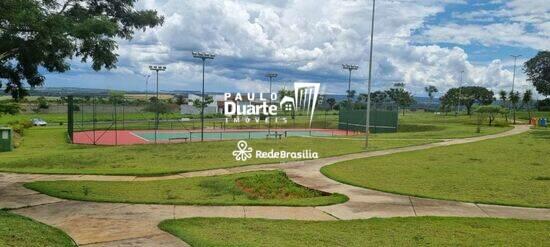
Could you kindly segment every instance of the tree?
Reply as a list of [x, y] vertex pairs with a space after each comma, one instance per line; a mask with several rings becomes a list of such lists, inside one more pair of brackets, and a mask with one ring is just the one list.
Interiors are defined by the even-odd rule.
[[536, 56], [524, 63], [524, 71], [527, 75], [528, 79], [535, 87], [537, 91], [541, 94], [545, 96], [550, 96], [550, 51], [539, 51]]
[[111, 103], [116, 104], [120, 104], [124, 102], [124, 95], [126, 95], [122, 92], [111, 91], [110, 93], [109, 91], [108, 101]]
[[497, 115], [503, 112], [505, 109], [500, 106], [492, 105], [484, 105], [477, 108], [476, 111], [482, 117], [486, 115], [488, 118], [489, 122], [489, 126], [491, 126]]
[[204, 103], [201, 99], [195, 99], [193, 102], [193, 106], [201, 111], [203, 104], [205, 108], [214, 101], [212, 96], [206, 95], [205, 95], [204, 99]]
[[530, 120], [531, 118], [531, 105], [533, 94], [531, 90], [526, 90], [523, 95], [522, 100], [522, 107], [526, 109], [528, 113], [529, 117]]
[[517, 109], [517, 106], [520, 100], [520, 93], [516, 91], [516, 92], [511, 91], [509, 94], [509, 99], [513, 109], [513, 122], [515, 125], [516, 121], [516, 115], [515, 113]]
[[403, 112], [403, 115], [405, 115], [405, 111], [408, 106], [412, 105], [415, 101], [411, 93], [405, 90], [404, 87], [396, 87], [390, 89], [386, 91], [386, 93], [390, 99], [392, 99], [398, 106], [402, 108]]
[[435, 93], [439, 92], [438, 91], [438, 90], [435, 86], [431, 85], [427, 86], [423, 89], [428, 93], [428, 97], [430, 98], [430, 104], [433, 104], [433, 100], [435, 96]]
[[0, 102], [0, 116], [5, 115], [3, 114], [15, 115], [19, 113], [20, 112], [20, 108], [19, 104], [11, 102]]
[[336, 100], [333, 98], [328, 98], [326, 102], [327, 102], [327, 103], [330, 107], [331, 110], [333, 110], [335, 103], [336, 105]]
[[500, 90], [499, 93], [499, 99], [500, 97], [502, 107], [506, 107], [507, 103], [507, 92], [504, 90]]
[[492, 103], [494, 99], [494, 93], [486, 88], [477, 86], [466, 86], [468, 87], [453, 88], [449, 89], [445, 95], [441, 97], [442, 106], [445, 106], [448, 110], [454, 105], [455, 107], [458, 102], [466, 107], [468, 115], [471, 115], [472, 106], [476, 103], [482, 105], [488, 105]]
[[49, 108], [49, 104], [47, 100], [44, 96], [41, 96], [37, 98], [38, 106], [38, 110], [43, 109], [47, 109]]
[[44, 76], [39, 72], [42, 67], [45, 71], [62, 73], [70, 70], [70, 64], [68, 60], [78, 56], [83, 63], [91, 60], [93, 69], [97, 71], [102, 68], [109, 69], [116, 68], [117, 56], [117, 40], [129, 40], [133, 38], [135, 30], [153, 27], [163, 24], [163, 17], [158, 16], [155, 10], [136, 10], [134, 6], [136, 0], [107, 1], [89, 0], [44, 0], [40, 1], [32, 0], [1, 0], [0, 5], [0, 78], [5, 79], [9, 82], [4, 90], [17, 100], [28, 94], [27, 90], [21, 85], [25, 82], [32, 87], [44, 84]]
[[176, 95], [175, 98], [176, 98], [175, 103], [178, 105], [184, 105], [188, 103], [188, 100], [182, 95]]

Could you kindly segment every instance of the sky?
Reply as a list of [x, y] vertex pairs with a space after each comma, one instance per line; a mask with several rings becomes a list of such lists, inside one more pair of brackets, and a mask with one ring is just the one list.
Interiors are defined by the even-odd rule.
[[[207, 61], [206, 72], [206, 92], [266, 92], [270, 86], [264, 75], [272, 71], [279, 75], [274, 81], [274, 88], [290, 87], [292, 82], [320, 82], [325, 94], [344, 94], [347, 89], [348, 73], [342, 69], [342, 64], [358, 64], [360, 69], [352, 73], [352, 89], [366, 93], [368, 73], [372, 0], [274, 0], [270, 1], [250, 0], [138, 0], [137, 9], [155, 9], [166, 18], [163, 26], [137, 32], [133, 40], [119, 40], [119, 60], [117, 69], [96, 72], [75, 58], [71, 71], [62, 74], [46, 73], [46, 87], [59, 87], [63, 86], [120, 90], [145, 90], [146, 75], [151, 74], [147, 65], [158, 64], [167, 65], [167, 71], [160, 74], [159, 89], [164, 90], [201, 90], [202, 62], [191, 55], [191, 51], [208, 51], [216, 54], [216, 59]], [[488, 87], [496, 92], [502, 89], [511, 90], [514, 60], [510, 55], [522, 55], [517, 61], [516, 90], [531, 89], [522, 70], [522, 64], [541, 50], [550, 50], [550, 4], [545, 0], [470, 1], [462, 0], [380, 0], [376, 2], [372, 90], [384, 90], [401, 81], [416, 96], [425, 96], [424, 86], [434, 85], [443, 93], [448, 89], [459, 85]], [[153, 90], [154, 76], [149, 81], [148, 90]]]

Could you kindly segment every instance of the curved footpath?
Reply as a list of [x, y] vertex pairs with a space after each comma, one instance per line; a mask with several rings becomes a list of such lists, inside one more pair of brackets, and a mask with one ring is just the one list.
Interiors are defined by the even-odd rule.
[[[381, 192], [343, 184], [325, 177], [320, 171], [321, 167], [338, 162], [350, 160], [473, 142], [518, 134], [528, 131], [529, 126], [516, 126], [512, 130], [497, 134], [470, 138], [449, 140], [430, 144], [332, 157], [315, 160], [251, 166], [183, 173], [169, 176], [153, 177], [79, 175], [43, 175], [0, 173], [0, 208], [10, 208], [16, 213], [62, 229], [68, 234], [81, 246], [188, 246], [183, 241], [156, 228], [160, 221], [167, 219], [194, 217], [225, 217], [312, 220], [361, 219], [375, 217], [424, 216], [500, 217], [507, 218], [550, 220], [550, 209], [525, 208], [427, 199]], [[304, 186], [328, 192], [345, 194], [350, 198], [348, 202], [331, 206], [311, 207], [241, 206], [209, 206], [153, 205], [117, 203], [101, 203], [66, 200], [52, 197], [24, 188], [23, 183], [41, 180], [84, 180], [129, 181], [173, 179], [198, 176], [222, 175], [241, 172], [280, 169], [284, 170], [293, 181]]]

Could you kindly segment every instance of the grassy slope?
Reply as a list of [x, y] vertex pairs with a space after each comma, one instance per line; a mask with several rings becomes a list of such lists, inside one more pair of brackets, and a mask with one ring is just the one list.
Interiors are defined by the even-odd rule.
[[502, 219], [476, 218], [455, 218], [413, 217], [407, 218], [375, 219], [363, 220], [322, 222], [279, 220], [247, 219], [195, 218], [165, 221], [160, 224], [160, 228], [177, 236], [193, 246], [365, 246], [542, 246], [549, 241], [550, 221], [529, 221]]
[[495, 139], [481, 142], [392, 155], [367, 159], [361, 159], [334, 164], [323, 168], [322, 172], [333, 179], [353, 185], [384, 191], [417, 196], [451, 200], [535, 207], [550, 207], [550, 156], [547, 155], [550, 148], [550, 130], [532, 130], [531, 132], [515, 136]]
[[24, 217], [13, 214], [0, 210], [0, 246], [14, 246], [12, 247], [21, 246], [30, 247], [34, 246], [38, 247], [47, 246], [76, 246], [73, 242], [71, 238], [61, 231], [57, 229]]
[[[236, 141], [193, 143], [124, 146], [112, 147], [73, 145], [66, 143], [63, 129], [32, 128], [26, 132], [22, 145], [13, 152], [7, 153], [0, 153], [0, 171], [36, 173], [110, 174], [153, 175], [230, 167], [255, 164], [280, 162], [280, 159], [251, 159], [245, 162], [237, 162], [231, 154], [236, 148]], [[337, 140], [322, 138], [289, 138], [281, 140], [249, 140], [249, 146], [266, 151], [273, 149], [277, 150], [298, 151], [309, 149], [318, 152], [321, 157], [325, 157], [360, 152], [364, 151], [362, 141]], [[371, 149], [375, 150], [433, 142], [433, 140], [398, 140], [389, 142], [373, 140]]]
[[201, 177], [167, 180], [152, 181], [116, 182], [84, 181], [48, 181], [28, 183], [24, 186], [49, 195], [68, 199], [107, 202], [118, 202], [141, 203], [203, 205], [274, 205], [305, 206], [326, 205], [339, 203], [347, 201], [347, 197], [339, 194], [326, 194], [297, 185], [287, 178], [283, 172], [277, 171], [255, 172], [209, 177]]

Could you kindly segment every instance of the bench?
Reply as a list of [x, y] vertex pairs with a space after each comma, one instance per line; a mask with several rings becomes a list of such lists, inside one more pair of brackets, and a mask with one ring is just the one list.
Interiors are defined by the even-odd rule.
[[266, 139], [267, 139], [271, 136], [274, 136], [276, 138], [282, 139], [282, 137], [284, 134], [276, 132], [272, 132], [274, 133], [269, 133], [266, 135]]
[[175, 138], [170, 138], [168, 139], [169, 141], [170, 142], [174, 140], [184, 140], [186, 143], [189, 139], [189, 137], [173, 137]]

